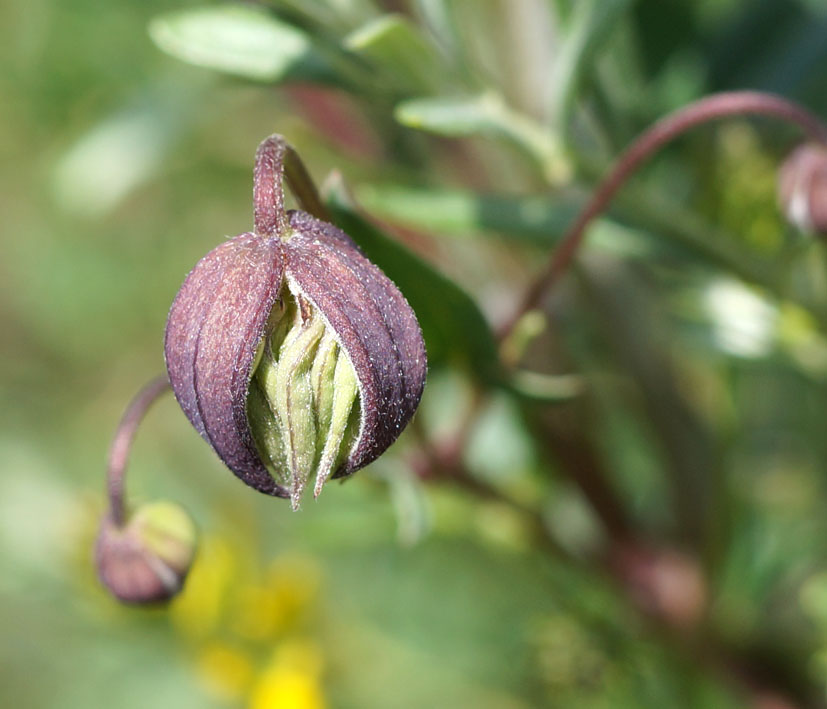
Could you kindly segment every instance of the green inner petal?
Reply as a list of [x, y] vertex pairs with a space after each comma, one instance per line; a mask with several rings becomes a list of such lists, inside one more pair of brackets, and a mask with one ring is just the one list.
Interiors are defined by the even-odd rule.
[[248, 392], [247, 413], [253, 436], [261, 457], [278, 483], [290, 491], [293, 508], [297, 507], [308, 480], [315, 473], [314, 495], [318, 496], [323, 485], [344, 463], [358, 436], [361, 412], [356, 374], [349, 359], [319, 311], [300, 295], [298, 301], [285, 287], [270, 316], [269, 333], [263, 340]]

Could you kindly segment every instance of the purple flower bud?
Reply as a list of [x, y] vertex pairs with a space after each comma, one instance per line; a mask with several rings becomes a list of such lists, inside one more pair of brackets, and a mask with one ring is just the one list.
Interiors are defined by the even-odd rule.
[[788, 220], [803, 231], [815, 233], [822, 236], [827, 235], [827, 146], [816, 143], [806, 143], [795, 149], [784, 162], [780, 172], [778, 186], [779, 200]]
[[113, 595], [123, 602], [138, 604], [162, 602], [168, 600], [180, 591], [193, 559], [196, 547], [196, 529], [189, 516], [180, 506], [167, 502], [158, 502], [142, 506], [120, 527], [109, 514], [102, 521], [96, 545], [96, 561], [100, 579]]
[[350, 238], [334, 226], [304, 211], [283, 211], [282, 175], [317, 216], [324, 212], [297, 157], [280, 136], [270, 136], [258, 149], [255, 172], [255, 232], [240, 234], [208, 252], [187, 277], [170, 310], [164, 343], [167, 368], [174, 393], [189, 420], [225, 463], [245, 483], [267, 494], [291, 498], [295, 507], [309, 478], [314, 474], [316, 495], [328, 478], [346, 476], [373, 461], [394, 442], [414, 414], [422, 394], [426, 372], [426, 355], [421, 332], [413, 311], [395, 285], [365, 257]]

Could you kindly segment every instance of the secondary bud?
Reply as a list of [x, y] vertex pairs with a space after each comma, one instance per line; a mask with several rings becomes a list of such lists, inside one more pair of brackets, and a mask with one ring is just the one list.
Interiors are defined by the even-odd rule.
[[179, 592], [190, 567], [196, 550], [196, 530], [191, 518], [180, 506], [167, 502], [156, 502], [142, 506], [121, 526], [116, 525], [110, 515], [103, 519], [96, 544], [96, 560], [100, 579], [113, 595], [124, 602], [139, 604], [166, 601]]
[[806, 143], [795, 149], [785, 161], [780, 170], [778, 186], [779, 200], [788, 220], [801, 230], [816, 233], [823, 236], [827, 234], [827, 146], [815, 143]]
[[280, 136], [270, 136], [258, 149], [255, 172], [255, 232], [242, 234], [212, 249], [188, 275], [169, 312], [164, 351], [171, 385], [186, 416], [224, 462], [245, 483], [267, 494], [291, 498], [294, 509], [311, 477], [316, 495], [329, 478], [347, 476], [376, 459], [401, 433], [417, 408], [425, 382], [426, 356], [421, 332], [413, 311], [395, 285], [365, 257], [350, 238], [334, 226], [304, 211], [283, 211], [282, 173], [292, 181], [306, 176], [291, 149]]

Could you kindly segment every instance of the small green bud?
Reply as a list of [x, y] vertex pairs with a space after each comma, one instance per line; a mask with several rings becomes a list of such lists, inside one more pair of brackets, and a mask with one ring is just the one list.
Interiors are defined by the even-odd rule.
[[116, 525], [110, 516], [105, 517], [101, 525], [96, 546], [96, 558], [100, 579], [113, 595], [124, 602], [139, 604], [166, 601], [179, 592], [193, 560], [196, 548], [196, 530], [192, 519], [184, 509], [172, 502], [160, 501], [141, 506], [122, 526]]

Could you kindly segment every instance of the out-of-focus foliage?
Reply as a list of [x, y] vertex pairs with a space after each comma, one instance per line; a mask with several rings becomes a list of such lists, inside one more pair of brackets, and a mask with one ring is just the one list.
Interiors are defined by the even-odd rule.
[[[713, 90], [745, 88], [779, 91], [827, 117], [827, 10], [818, 0], [593, 0], [272, 0], [255, 3], [6, 0], [0, 7], [0, 398], [0, 705], [31, 709], [186, 707], [318, 708], [743, 706], [745, 685], [732, 677], [730, 658], [705, 655], [705, 640], [761, 659], [794, 695], [822, 699], [827, 678], [827, 448], [823, 420], [827, 405], [827, 264], [824, 247], [785, 228], [774, 201], [775, 169], [797, 137], [789, 127], [761, 120], [737, 120], [684, 137], [644, 170], [593, 229], [578, 265], [539, 317], [522, 322], [516, 349], [526, 370], [505, 381], [488, 324], [503, 320], [612, 157], [660, 114]], [[342, 223], [415, 301], [435, 360], [417, 424], [384, 458], [297, 513], [236, 483], [168, 400], [156, 406], [139, 435], [128, 480], [134, 499], [170, 498], [184, 503], [199, 522], [204, 540], [185, 592], [167, 610], [123, 609], [105, 594], [92, 574], [91, 545], [103, 502], [103, 462], [114, 424], [133, 391], [163, 368], [161, 340], [167, 309], [187, 270], [222, 238], [249, 229], [252, 154], [259, 140], [275, 130], [289, 137], [319, 182], [334, 168], [356, 204], [338, 201]], [[657, 557], [676, 616], [696, 623], [695, 645], [654, 630], [629, 598], [592, 563], [608, 541], [593, 510], [532, 425], [550, 410], [571, 424], [608, 474], [641, 535], [677, 552]], [[476, 485], [423, 484], [418, 438], [448, 442], [467, 420], [473, 421], [462, 459]]]

